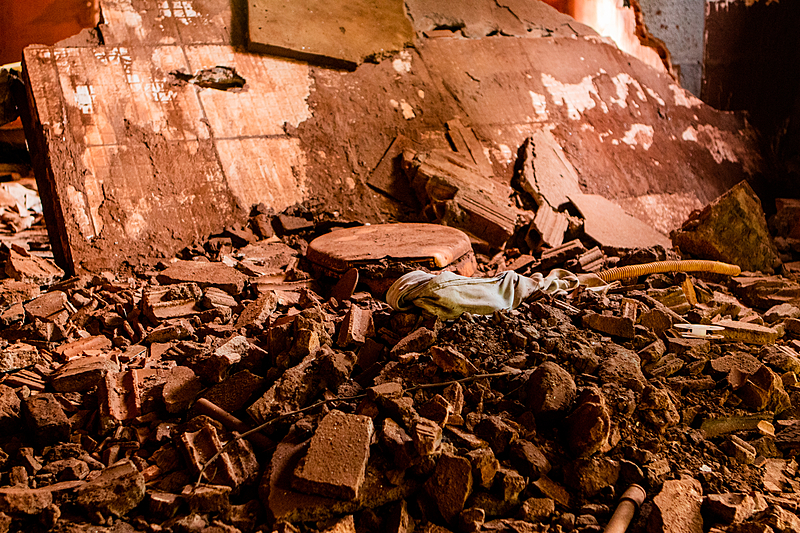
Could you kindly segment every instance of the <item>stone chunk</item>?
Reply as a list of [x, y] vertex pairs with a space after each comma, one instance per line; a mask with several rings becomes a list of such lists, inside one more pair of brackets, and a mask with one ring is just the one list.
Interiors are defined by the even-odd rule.
[[550, 498], [528, 498], [523, 504], [519, 511], [518, 516], [519, 518], [529, 522], [540, 523], [543, 521], [555, 512], [555, 501]]
[[431, 357], [434, 363], [445, 372], [452, 372], [464, 377], [471, 376], [478, 372], [477, 367], [458, 350], [449, 346], [444, 347], [434, 346], [431, 349]]
[[784, 304], [779, 304], [772, 307], [764, 314], [764, 319], [769, 323], [774, 323], [789, 318], [793, 318], [795, 319], [800, 317], [800, 308], [789, 303], [782, 303]]
[[648, 383], [641, 370], [641, 361], [637, 353], [610, 342], [598, 349], [597, 353], [603, 357], [597, 373], [603, 383], [610, 383], [629, 388], [637, 392], [642, 392]]
[[20, 369], [40, 362], [41, 358], [36, 347], [26, 343], [19, 342], [4, 348], [0, 351], [0, 372]]
[[468, 459], [450, 454], [442, 454], [437, 463], [434, 473], [425, 485], [428, 494], [434, 501], [442, 517], [448, 522], [452, 522], [463, 509], [467, 499], [471, 493], [473, 480], [472, 475], [472, 465]]
[[615, 485], [619, 477], [621, 467], [619, 462], [610, 458], [599, 455], [570, 462], [565, 467], [565, 484], [586, 497], [593, 497], [606, 487]]
[[655, 533], [703, 533], [703, 519], [701, 514], [702, 496], [702, 487], [699, 481], [690, 477], [683, 477], [678, 480], [669, 480], [664, 483], [660, 492], [653, 500], [654, 506], [649, 518], [647, 531]]
[[42, 393], [28, 398], [24, 403], [24, 416], [27, 428], [32, 432], [38, 443], [42, 445], [65, 441], [69, 440], [70, 428], [70, 423], [61, 405], [52, 393]]
[[722, 261], [740, 266], [744, 270], [771, 273], [780, 263], [775, 245], [769, 232], [760, 200], [746, 181], [742, 181], [687, 220], [680, 229], [672, 234], [673, 244], [685, 252], [701, 258]]
[[323, 418], [311, 440], [307, 454], [304, 459], [295, 471], [295, 479], [291, 485], [301, 491], [347, 500], [352, 500], [358, 497], [360, 487], [364, 480], [367, 462], [369, 458], [371, 438], [374, 430], [372, 420], [367, 416], [347, 414], [334, 409]]
[[634, 338], [634, 322], [632, 318], [628, 317], [621, 317], [590, 312], [583, 316], [583, 325], [599, 332], [618, 337], [629, 339]]
[[13, 279], [7, 278], [0, 280], [0, 308], [5, 308], [15, 304], [19, 304], [37, 297], [40, 295], [40, 287], [36, 284], [17, 281]]
[[495, 476], [500, 467], [500, 463], [496, 458], [492, 450], [488, 448], [478, 448], [467, 453], [467, 457], [471, 462], [473, 469], [473, 477], [474, 483], [486, 489], [490, 489]]
[[402, 339], [390, 350], [390, 355], [393, 359], [408, 353], [417, 352], [423, 352], [432, 346], [436, 339], [436, 333], [430, 329], [422, 327], [412, 332]]
[[763, 497], [759, 494], [752, 495], [744, 493], [726, 493], [709, 495], [705, 499], [703, 505], [704, 512], [707, 512], [715, 521], [726, 524], [731, 524], [743, 522], [755, 513], [766, 509], [767, 504]]
[[196, 283], [182, 283], [161, 287], [155, 286], [147, 287], [143, 294], [142, 308], [146, 316], [156, 323], [162, 320], [192, 316], [202, 311], [199, 302], [203, 295], [202, 291]]
[[6, 385], [0, 383], [0, 432], [4, 432], [13, 429], [17, 429], [20, 419], [20, 411], [21, 403], [19, 398], [14, 390]]
[[510, 451], [511, 458], [513, 463], [520, 472], [531, 480], [535, 480], [549, 472], [551, 468], [551, 464], [539, 448], [533, 443], [524, 439], [518, 439], [511, 444]]
[[202, 288], [215, 287], [235, 296], [241, 293], [247, 280], [246, 276], [234, 268], [220, 262], [179, 261], [173, 263], [166, 269], [158, 274], [157, 279], [161, 284], [168, 284], [194, 282]]
[[207, 399], [225, 411], [230, 412], [239, 411], [256, 392], [262, 389], [265, 379], [247, 370], [242, 370], [230, 376], [220, 383], [211, 387], [204, 392], [202, 397]]
[[30, 283], [41, 286], [48, 286], [53, 284], [64, 276], [64, 272], [51, 261], [45, 258], [30, 254], [25, 250], [17, 246], [12, 246], [5, 264], [5, 274], [9, 277], [17, 281]]
[[606, 445], [611, 432], [611, 423], [610, 414], [606, 406], [605, 398], [600, 390], [595, 387], [590, 387], [583, 390], [577, 401], [577, 407], [564, 421], [563, 426], [567, 448], [574, 457], [587, 457], [598, 451]]
[[52, 322], [57, 324], [64, 325], [69, 317], [69, 312], [65, 306], [67, 299], [67, 295], [61, 291], [51, 291], [40, 296], [24, 304], [25, 312], [31, 317], [47, 322]]
[[502, 454], [508, 447], [511, 443], [517, 439], [519, 435], [517, 431], [503, 420], [501, 417], [494, 415], [483, 417], [475, 427], [475, 434], [479, 437], [485, 439], [490, 445], [496, 454]]
[[53, 503], [53, 497], [51, 491], [44, 489], [34, 489], [11, 487], [4, 487], [0, 489], [0, 512], [10, 514], [35, 516], [41, 513]]
[[543, 363], [535, 369], [525, 385], [527, 393], [528, 405], [535, 415], [551, 416], [567, 411], [571, 406], [576, 394], [576, 385], [570, 373], [555, 363], [549, 361]]
[[133, 509], [143, 500], [145, 493], [145, 481], [142, 473], [138, 471], [133, 462], [126, 459], [107, 468], [96, 478], [78, 488], [75, 492], [75, 502], [87, 512], [99, 512], [105, 515], [110, 514], [116, 516], [124, 515]]

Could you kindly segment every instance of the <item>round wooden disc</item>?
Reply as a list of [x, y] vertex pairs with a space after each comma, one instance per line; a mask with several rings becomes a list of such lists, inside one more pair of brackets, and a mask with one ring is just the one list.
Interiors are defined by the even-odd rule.
[[430, 263], [432, 268], [443, 268], [472, 251], [469, 238], [465, 233], [457, 229], [441, 225], [420, 223], [398, 223], [394, 224], [382, 224], [340, 229], [314, 239], [308, 246], [307, 259], [332, 271], [340, 272], [362, 265], [387, 259], [400, 262]]

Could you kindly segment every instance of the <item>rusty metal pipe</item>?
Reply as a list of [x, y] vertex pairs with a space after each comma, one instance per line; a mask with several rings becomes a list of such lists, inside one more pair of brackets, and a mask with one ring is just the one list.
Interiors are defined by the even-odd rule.
[[660, 261], [635, 265], [630, 265], [608, 269], [597, 273], [602, 280], [609, 283], [613, 281], [655, 273], [678, 272], [708, 272], [722, 274], [732, 276], [738, 276], [741, 272], [741, 268], [736, 265], [716, 261], [704, 260], [680, 260], [676, 261]]
[[[222, 423], [227, 429], [241, 433], [247, 432], [250, 428], [246, 423], [232, 415], [210, 401], [204, 398], [200, 398], [195, 403], [195, 407], [200, 413], [208, 416]], [[247, 439], [255, 446], [262, 449], [270, 448], [274, 443], [267, 437], [259, 433], [254, 433], [247, 436]]]
[[624, 533], [627, 529], [634, 515], [646, 497], [646, 492], [639, 484], [632, 484], [622, 495], [615, 511], [605, 528], [603, 533]]

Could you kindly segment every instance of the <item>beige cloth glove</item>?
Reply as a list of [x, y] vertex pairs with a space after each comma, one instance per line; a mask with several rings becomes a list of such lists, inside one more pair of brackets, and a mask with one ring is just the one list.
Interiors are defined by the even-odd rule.
[[577, 275], [562, 269], [553, 269], [546, 278], [537, 272], [530, 277], [522, 276], [512, 271], [508, 271], [491, 278], [474, 278], [462, 276], [447, 271], [436, 274], [431, 274], [421, 271], [413, 271], [399, 278], [387, 291], [386, 298], [388, 304], [398, 310], [408, 310], [415, 306], [444, 320], [455, 319], [465, 312], [482, 315], [490, 314], [498, 310], [514, 309], [533, 294], [540, 292], [562, 296], [580, 285]]

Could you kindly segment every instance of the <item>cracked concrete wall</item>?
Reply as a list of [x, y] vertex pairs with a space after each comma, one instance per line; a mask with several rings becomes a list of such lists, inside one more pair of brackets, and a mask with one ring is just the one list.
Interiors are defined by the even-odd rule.
[[652, 35], [665, 43], [671, 55], [672, 66], [678, 76], [682, 87], [696, 96], [700, 96], [703, 71], [703, 58], [705, 7], [706, 0], [639, 0], [647, 28]]

